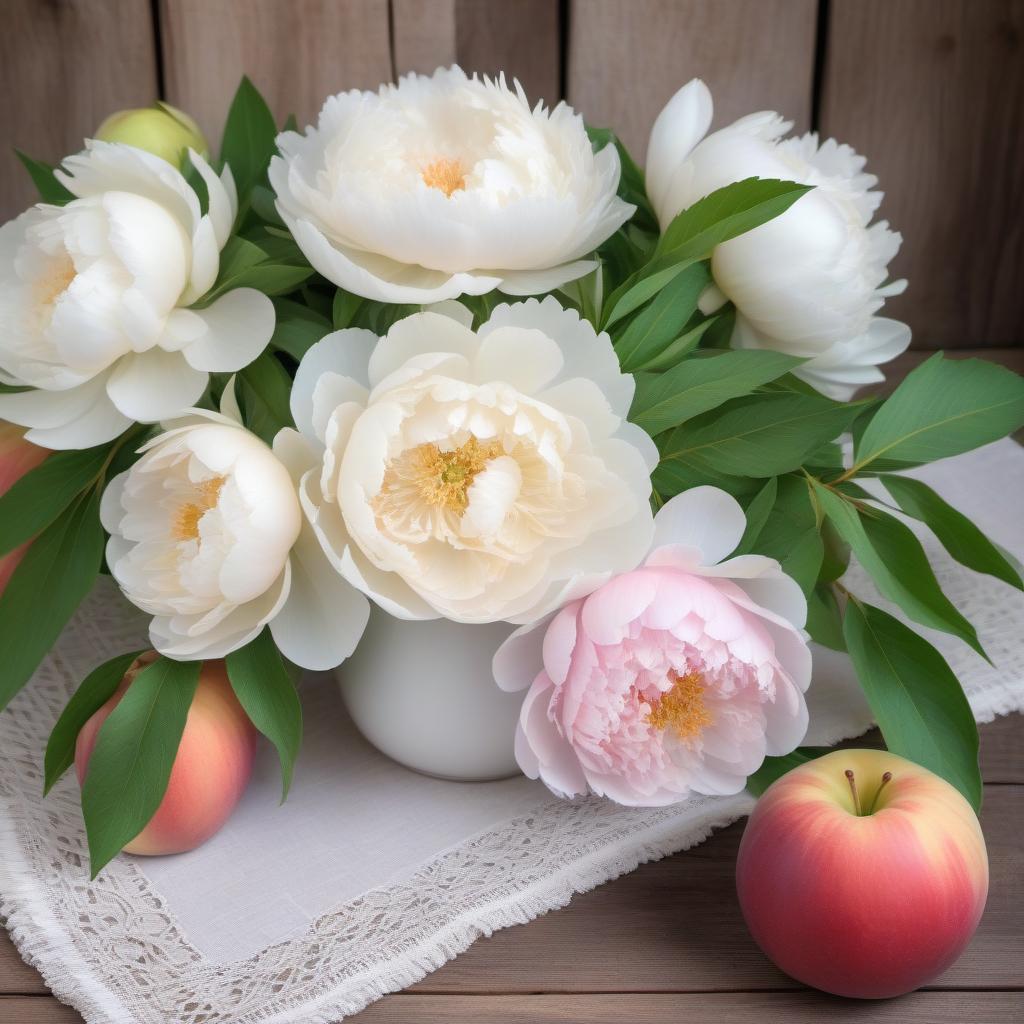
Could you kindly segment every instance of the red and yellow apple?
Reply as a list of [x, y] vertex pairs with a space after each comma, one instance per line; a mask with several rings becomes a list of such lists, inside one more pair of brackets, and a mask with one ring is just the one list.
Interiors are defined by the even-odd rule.
[[755, 941], [779, 968], [805, 984], [839, 995], [863, 998], [887, 998], [914, 990], [941, 973], [959, 957], [973, 935], [984, 908], [988, 887], [988, 860], [980, 825], [970, 805], [953, 786], [924, 768], [886, 751], [841, 749], [792, 770], [769, 787], [758, 802], [744, 832], [737, 860], [737, 890], [742, 911]]
[[[251, 775], [258, 734], [232, 691], [223, 661], [204, 662], [163, 801], [144, 830], [124, 848], [128, 854], [161, 855], [190, 851], [208, 840], [223, 826], [241, 798]], [[157, 657], [151, 651], [132, 664], [117, 692], [87, 722], [78, 736], [75, 762], [79, 783], [83, 782], [100, 727], [120, 701], [140, 671]]]

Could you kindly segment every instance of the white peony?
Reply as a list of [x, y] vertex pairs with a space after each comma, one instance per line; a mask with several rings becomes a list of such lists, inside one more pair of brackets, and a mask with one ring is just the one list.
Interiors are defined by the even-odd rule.
[[479, 80], [454, 67], [437, 70], [432, 77], [409, 75], [375, 93], [352, 91], [327, 99], [315, 128], [282, 134], [277, 140], [282, 156], [273, 158], [269, 171], [279, 211], [310, 263], [330, 281], [359, 296], [384, 302], [425, 303], [498, 289], [513, 295], [541, 294], [584, 275], [596, 265], [584, 258], [629, 218], [634, 208], [616, 197], [620, 167], [614, 146], [594, 154], [581, 118], [563, 102], [549, 112], [539, 104], [532, 110], [519, 84], [510, 90], [503, 80]]
[[648, 549], [653, 529], [650, 473], [657, 461], [657, 449], [644, 431], [625, 420], [634, 394], [634, 379], [621, 371], [609, 338], [550, 298], [496, 307], [489, 321], [474, 334], [465, 308], [446, 303], [448, 315], [425, 311], [398, 322], [382, 340], [369, 331], [349, 329], [330, 334], [309, 350], [299, 366], [292, 394], [292, 413], [309, 447], [311, 469], [304, 474], [300, 491], [304, 509], [337, 571], [391, 614], [415, 620], [443, 616], [462, 622], [531, 621], [562, 603], [590, 592], [612, 574], [635, 566]]
[[29, 427], [28, 440], [49, 448], [84, 448], [112, 440], [134, 421], [153, 422], [174, 416], [195, 404], [205, 389], [210, 372], [238, 371], [264, 349], [274, 329], [274, 312], [268, 297], [247, 287], [229, 292], [205, 309], [186, 309], [210, 289], [218, 275], [220, 251], [229, 237], [238, 202], [229, 169], [219, 176], [194, 152], [190, 158], [203, 179], [209, 198], [208, 213], [202, 214], [199, 197], [176, 168], [152, 154], [121, 144], [89, 141], [85, 152], [67, 159], [58, 177], [78, 197], [62, 207], [39, 204], [0, 229], [0, 381], [38, 389], [0, 396], [0, 418]]
[[772, 349], [809, 359], [794, 372], [827, 395], [846, 399], [861, 385], [885, 379], [877, 367], [904, 351], [910, 342], [910, 328], [897, 321], [876, 316], [886, 297], [902, 292], [905, 280], [884, 285], [888, 266], [902, 240], [884, 221], [869, 224], [883, 196], [873, 189], [878, 179], [862, 170], [866, 161], [850, 147], [830, 139], [819, 145], [815, 133], [779, 141], [792, 125], [773, 112], [754, 113], [704, 138], [712, 119], [712, 96], [702, 80], [693, 80], [674, 96], [659, 115], [651, 132], [646, 170], [648, 194], [664, 229], [680, 211], [722, 186], [751, 177], [785, 179], [816, 186], [783, 215], [714, 249], [712, 273], [719, 290], [737, 306], [734, 347]]
[[286, 439], [279, 457], [262, 441], [228, 416], [193, 409], [190, 415], [147, 444], [139, 461], [111, 481], [102, 498], [101, 519], [110, 536], [106, 553], [111, 572], [130, 601], [154, 617], [149, 631], [154, 648], [169, 657], [188, 661], [222, 657], [251, 641], [269, 623], [276, 645], [285, 656], [307, 669], [326, 669], [341, 663], [355, 647], [368, 619], [369, 603], [333, 571], [301, 513], [294, 480], [288, 470], [290, 455]]

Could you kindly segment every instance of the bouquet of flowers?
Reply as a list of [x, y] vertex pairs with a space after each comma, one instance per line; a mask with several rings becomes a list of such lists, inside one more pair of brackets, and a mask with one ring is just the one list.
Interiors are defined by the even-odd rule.
[[906, 283], [886, 279], [901, 237], [874, 216], [882, 195], [850, 146], [797, 136], [777, 113], [755, 113], [711, 134], [712, 98], [700, 80], [681, 88], [654, 123], [644, 173], [610, 131], [589, 128], [569, 106], [531, 106], [520, 87], [449, 69], [327, 99], [314, 127], [278, 126], [252, 84], [243, 80], [231, 107], [217, 160], [189, 117], [167, 105], [115, 115], [56, 170], [23, 155], [41, 201], [1, 229], [0, 418], [6, 421], [0, 458], [0, 707], [26, 683], [100, 572], [110, 573], [127, 599], [151, 617], [151, 652], [128, 651], [86, 677], [54, 729], [45, 759], [48, 788], [78, 757], [93, 873], [147, 829], [185, 755], [182, 734], [196, 701], [233, 711], [277, 746], [287, 789], [302, 730], [292, 667], [331, 669], [354, 652], [374, 605], [399, 619], [511, 624], [488, 684], [524, 693], [515, 751], [521, 768], [567, 798], [588, 792], [636, 806], [757, 788], [802, 759], [812, 662], [808, 640], [849, 653], [889, 748], [945, 777], [978, 807], [977, 729], [958, 681], [939, 653], [908, 624], [848, 591], [841, 580], [852, 555], [910, 622], [952, 633], [984, 655], [974, 628], [945, 596], [907, 517], [923, 521], [958, 562], [1022, 588], [1021, 569], [957, 510], [903, 470], [990, 443], [1024, 425], [1024, 380], [993, 364], [931, 356], [884, 400], [854, 394], [909, 344], [910, 329], [877, 313]]

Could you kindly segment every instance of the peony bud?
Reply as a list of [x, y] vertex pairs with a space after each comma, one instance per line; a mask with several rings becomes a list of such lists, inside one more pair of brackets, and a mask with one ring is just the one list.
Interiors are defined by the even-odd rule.
[[[163, 801], [143, 831], [124, 848], [127, 853], [141, 855], [162, 855], [187, 852], [207, 841], [223, 826], [235, 808], [250, 779], [256, 747], [257, 732], [232, 691], [223, 660], [204, 662]], [[141, 670], [156, 659], [156, 652], [149, 652], [133, 662], [116, 694], [91, 717], [78, 735], [75, 763], [78, 778], [81, 785], [100, 729]]]
[[192, 149], [205, 158], [210, 148], [197, 123], [189, 115], [170, 105], [159, 101], [150, 107], [124, 110], [111, 115], [99, 127], [93, 137], [101, 141], [123, 143], [150, 152], [178, 168], [182, 168], [188, 148]]
[[[34, 445], [24, 439], [25, 429], [0, 421], [0, 496], [2, 496], [22, 477], [37, 466], [50, 454], [50, 450]], [[28, 543], [0, 556], [0, 594], [2, 594], [8, 582], [28, 547]]]

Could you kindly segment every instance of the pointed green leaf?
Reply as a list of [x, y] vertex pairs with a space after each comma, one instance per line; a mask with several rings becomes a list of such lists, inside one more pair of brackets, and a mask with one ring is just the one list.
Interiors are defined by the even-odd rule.
[[781, 215], [814, 186], [788, 181], [753, 177], [724, 186], [679, 213], [664, 231], [658, 246], [658, 256], [670, 254], [677, 259], [706, 258], [717, 245], [757, 227]]
[[749, 350], [710, 355], [706, 358], [684, 360], [672, 369], [656, 375], [639, 374], [636, 381], [637, 387], [629, 419], [654, 436], [719, 406], [728, 401], [748, 394], [761, 385], [785, 373], [802, 360], [773, 351]]
[[816, 498], [842, 538], [851, 546], [853, 553], [874, 582], [881, 594], [896, 604], [916, 623], [956, 635], [986, 658], [975, 630], [943, 593], [920, 542], [911, 530], [897, 519], [877, 509], [857, 510], [852, 504], [815, 480], [813, 484]]
[[89, 449], [56, 452], [17, 481], [0, 498], [0, 555], [5, 554], [29, 540], [50, 525], [86, 486], [96, 481], [110, 452], [110, 444]]
[[1010, 434], [1024, 425], [1024, 378], [1003, 367], [976, 359], [948, 360], [939, 352], [909, 374], [866, 424], [856, 449], [855, 467], [859, 470], [882, 458], [908, 465], [924, 463], [966, 452]]
[[225, 125], [221, 154], [221, 159], [230, 166], [240, 199], [245, 202], [254, 185], [263, 183], [270, 160], [276, 150], [275, 141], [277, 130], [273, 117], [266, 103], [251, 81], [243, 77], [230, 107]]
[[844, 652], [846, 648], [843, 632], [842, 617], [833, 589], [825, 584], [818, 584], [812, 588], [808, 596], [808, 608], [806, 624], [807, 631], [813, 641], [834, 650]]
[[236, 696], [255, 727], [274, 744], [280, 759], [283, 786], [282, 801], [286, 799], [292, 782], [295, 761], [302, 740], [302, 711], [297, 691], [267, 628], [245, 647], [228, 655], [226, 661], [228, 676]]
[[699, 295], [711, 281], [710, 272], [706, 261], [691, 266], [668, 282], [651, 303], [636, 316], [615, 340], [615, 350], [623, 369], [630, 371], [655, 358], [678, 337], [684, 326], [696, 310]]
[[657, 372], [671, 369], [697, 348], [706, 332], [716, 323], [718, 317], [712, 317], [702, 321], [675, 339], [655, 357], [638, 367], [638, 371], [648, 371]]
[[277, 358], [270, 352], [265, 352], [238, 373], [239, 397], [245, 425], [268, 444], [272, 444], [274, 438], [280, 429], [294, 425], [290, 409], [291, 379]]
[[86, 723], [115, 693], [130, 666], [142, 652], [137, 651], [118, 656], [94, 669], [80, 685], [66, 706], [51, 733], [46, 750], [44, 764], [45, 771], [44, 796], [74, 762], [77, 737]]
[[825, 398], [785, 392], [768, 392], [734, 400], [677, 428], [662, 444], [663, 461], [679, 460], [712, 469], [723, 474], [764, 478], [794, 471], [813, 452], [842, 433], [857, 414], [857, 403], [837, 403]]
[[28, 680], [92, 585], [99, 571], [103, 552], [104, 536], [99, 520], [99, 493], [93, 490], [73, 504], [35, 539], [25, 554], [0, 597], [0, 651], [4, 654], [0, 675], [0, 711]]
[[983, 789], [978, 763], [978, 734], [973, 714], [958, 680], [939, 652], [920, 636], [898, 620], [872, 605], [849, 601], [844, 618], [844, 630], [847, 646], [859, 679], [889, 749], [940, 775], [959, 789], [977, 811], [980, 807]]
[[778, 478], [770, 478], [745, 508], [746, 523], [744, 531], [739, 544], [733, 553], [734, 556], [749, 553], [755, 550], [755, 543], [765, 525], [776, 502], [778, 491]]
[[69, 191], [55, 176], [53, 167], [41, 161], [36, 160], [16, 149], [15, 154], [28, 172], [39, 193], [41, 202], [57, 205], [63, 205], [75, 198], [74, 194]]
[[881, 478], [890, 494], [905, 513], [925, 523], [955, 560], [975, 571], [993, 576], [1019, 589], [1024, 589], [1024, 583], [1018, 570], [992, 542], [965, 516], [947, 503], [934, 491], [921, 481], [903, 476], [887, 475]]
[[162, 803], [199, 678], [201, 662], [177, 662], [161, 657], [138, 674], [118, 704], [101, 726], [89, 762], [82, 792], [82, 808], [87, 831], [92, 878], [147, 826]]

